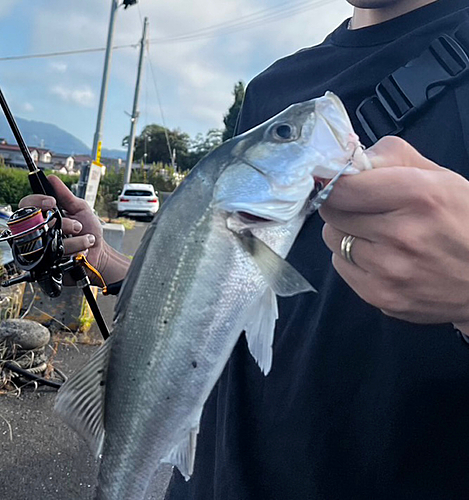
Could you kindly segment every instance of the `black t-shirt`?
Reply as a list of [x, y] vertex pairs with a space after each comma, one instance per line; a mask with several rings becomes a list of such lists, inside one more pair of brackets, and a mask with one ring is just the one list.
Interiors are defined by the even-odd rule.
[[[244, 334], [240, 339], [220, 379], [205, 406], [198, 441], [194, 476], [187, 482], [175, 471], [167, 496], [167, 500], [241, 500], [434, 499], [443, 500], [469, 498], [469, 348], [450, 325], [416, 325], [384, 316], [380, 311], [362, 301], [335, 272], [330, 261], [330, 253], [321, 239], [322, 222], [317, 214], [308, 219], [287, 259], [319, 290], [318, 294], [310, 293], [279, 300], [279, 317], [275, 336], [272, 371], [265, 378], [248, 352]], [[368, 143], [354, 112], [360, 102], [372, 94], [377, 82], [419, 54], [441, 33], [450, 33], [469, 18], [469, 0], [442, 0], [380, 25], [353, 31], [347, 30], [346, 21], [320, 45], [300, 51], [276, 62], [248, 85], [239, 125], [241, 132], [269, 118], [292, 103], [318, 97], [330, 89], [344, 101], [357, 132]], [[469, 84], [462, 91], [451, 89], [425, 109], [400, 134], [421, 152], [440, 164], [468, 176], [469, 162], [463, 130], [469, 126]]]

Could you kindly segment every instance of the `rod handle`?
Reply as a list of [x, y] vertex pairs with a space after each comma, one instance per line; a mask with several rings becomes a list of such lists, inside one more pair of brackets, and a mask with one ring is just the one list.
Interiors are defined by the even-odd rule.
[[42, 170], [37, 169], [34, 171], [29, 173], [29, 182], [33, 193], [38, 194], [43, 194], [54, 197], [56, 199], [57, 199], [55, 191], [51, 184]]

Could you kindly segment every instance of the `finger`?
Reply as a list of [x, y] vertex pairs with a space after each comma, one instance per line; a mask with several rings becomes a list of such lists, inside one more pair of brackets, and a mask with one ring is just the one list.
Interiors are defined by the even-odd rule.
[[62, 227], [64, 234], [71, 235], [79, 234], [83, 228], [83, 226], [78, 220], [74, 220], [69, 218], [63, 218], [62, 221]]
[[72, 255], [90, 249], [94, 245], [95, 241], [95, 235], [88, 235], [80, 236], [69, 238], [64, 239], [63, 241], [65, 253], [67, 255]]
[[418, 151], [405, 141], [397, 137], [385, 137], [365, 152], [374, 168], [354, 176], [345, 176], [337, 183], [328, 200], [327, 205], [347, 210], [360, 211], [368, 213], [393, 210], [403, 206], [411, 199], [422, 190], [424, 183], [442, 179], [439, 174], [447, 175], [449, 171], [421, 155]]
[[437, 164], [421, 155], [416, 149], [403, 139], [393, 136], [388, 136], [383, 138], [364, 152], [370, 161], [373, 168], [381, 168], [397, 166], [410, 167], [415, 167], [428, 170], [438, 170], [442, 168]]
[[381, 213], [365, 214], [340, 210], [327, 206], [323, 206], [320, 211], [320, 215], [325, 222], [329, 225], [340, 231], [345, 235], [350, 234], [367, 240], [371, 242], [380, 242], [383, 238], [383, 231], [389, 231], [389, 215], [386, 213]]
[[75, 196], [61, 180], [57, 177], [53, 175], [49, 175], [48, 179], [56, 192], [57, 202], [60, 207], [66, 208], [67, 213], [72, 215], [84, 210], [88, 209], [88, 205], [85, 200], [82, 199]]
[[342, 259], [347, 266], [354, 266], [360, 268], [363, 272], [367, 273], [372, 270], [374, 261], [373, 256], [375, 253], [375, 245], [368, 240], [356, 237], [350, 248], [350, 253], [353, 263], [346, 260], [342, 254], [342, 242], [345, 237], [349, 236], [349, 234], [338, 230], [328, 224], [325, 224], [322, 233], [323, 239], [326, 245], [338, 258]]
[[30, 207], [36, 207], [41, 209], [46, 210], [56, 207], [56, 201], [53, 197], [49, 196], [36, 194], [32, 194], [25, 197], [20, 200], [19, 205], [18, 203], [19, 208]]
[[447, 176], [448, 172], [445, 168], [438, 171], [408, 167], [396, 166], [365, 171], [353, 176], [344, 176], [338, 181], [325, 205], [342, 210], [364, 213], [377, 213], [398, 210], [412, 203], [417, 199], [425, 196], [426, 188], [439, 186], [442, 181], [442, 175]]
[[370, 304], [374, 304], [373, 289], [374, 280], [372, 275], [364, 271], [359, 267], [355, 265], [350, 265], [336, 254], [333, 254], [332, 261], [333, 266], [342, 278], [353, 290], [357, 295]]

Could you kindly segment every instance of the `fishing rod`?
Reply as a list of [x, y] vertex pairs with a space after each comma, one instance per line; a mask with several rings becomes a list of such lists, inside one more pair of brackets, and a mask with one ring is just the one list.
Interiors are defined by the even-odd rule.
[[[104, 339], [109, 337], [109, 330], [107, 326], [91, 289], [91, 284], [85, 268], [93, 269], [82, 255], [67, 258], [64, 254], [63, 238], [67, 238], [62, 229], [63, 212], [60, 207], [48, 210], [45, 214], [37, 207], [25, 207], [19, 209], [12, 214], [7, 223], [8, 229], [0, 233], [0, 241], [7, 241], [12, 249], [13, 258], [17, 267], [24, 272], [20, 275], [6, 280], [1, 283], [2, 288], [24, 282], [37, 282], [45, 294], [51, 297], [58, 297], [62, 291], [64, 274], [68, 273], [82, 291], [93, 314], [99, 329]], [[51, 196], [57, 199], [56, 192], [42, 170], [37, 167], [23, 138], [8, 105], [3, 93], [0, 88], [0, 104], [29, 170], [28, 178], [33, 193]]]

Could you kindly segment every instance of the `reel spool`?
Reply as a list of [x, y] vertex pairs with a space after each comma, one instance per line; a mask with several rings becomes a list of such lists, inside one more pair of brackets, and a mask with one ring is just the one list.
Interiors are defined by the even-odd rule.
[[0, 241], [8, 241], [17, 267], [26, 272], [20, 276], [2, 283], [3, 287], [26, 281], [30, 282], [37, 281], [45, 293], [52, 298], [61, 295], [63, 274], [60, 264], [64, 254], [62, 224], [62, 217], [59, 210], [53, 209], [47, 212], [45, 217], [40, 209], [33, 207], [24, 207], [13, 213], [7, 223], [8, 229], [0, 233]]

